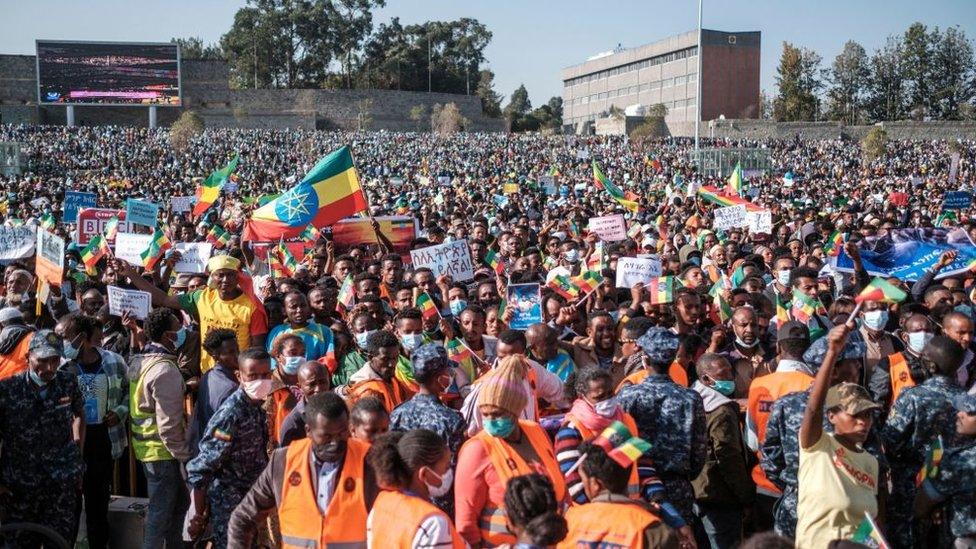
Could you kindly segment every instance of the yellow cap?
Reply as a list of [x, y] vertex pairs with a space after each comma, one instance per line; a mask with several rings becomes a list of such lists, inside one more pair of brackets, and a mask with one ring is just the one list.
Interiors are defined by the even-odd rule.
[[222, 269], [230, 269], [236, 271], [240, 269], [240, 261], [232, 256], [226, 255], [218, 255], [210, 258], [207, 264], [207, 269], [211, 274]]

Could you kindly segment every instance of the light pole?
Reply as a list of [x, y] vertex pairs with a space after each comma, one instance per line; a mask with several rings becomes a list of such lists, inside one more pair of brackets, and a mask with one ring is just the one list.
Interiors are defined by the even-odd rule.
[[697, 62], [697, 75], [696, 79], [697, 85], [695, 125], [695, 151], [699, 151], [699, 141], [702, 106], [702, 6], [703, 0], [698, 0], [698, 29]]

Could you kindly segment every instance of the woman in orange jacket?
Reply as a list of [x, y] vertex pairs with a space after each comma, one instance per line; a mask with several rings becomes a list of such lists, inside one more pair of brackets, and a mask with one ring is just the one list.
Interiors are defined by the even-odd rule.
[[367, 548], [391, 547], [408, 548], [431, 547], [451, 547], [459, 549], [465, 546], [448, 516], [429, 501], [431, 497], [441, 497], [450, 491], [454, 472], [450, 467], [452, 455], [442, 438], [433, 432], [423, 428], [411, 431], [386, 433], [375, 440], [367, 455], [367, 460], [374, 471], [382, 491], [377, 497], [367, 519]]

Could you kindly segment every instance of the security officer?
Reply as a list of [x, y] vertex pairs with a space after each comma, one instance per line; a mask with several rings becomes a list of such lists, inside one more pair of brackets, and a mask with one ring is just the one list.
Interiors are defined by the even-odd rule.
[[638, 339], [637, 343], [641, 350], [643, 364], [651, 373], [643, 382], [623, 388], [616, 398], [621, 407], [634, 418], [641, 438], [650, 442], [652, 447], [648, 454], [653, 460], [664, 484], [667, 497], [688, 524], [693, 524], [694, 492], [690, 481], [699, 475], [704, 466], [707, 455], [706, 419], [702, 399], [696, 391], [677, 386], [666, 373], [676, 357], [679, 345], [679, 337], [667, 328], [653, 327]]
[[955, 419], [952, 402], [954, 397], [965, 392], [955, 382], [955, 375], [963, 360], [965, 351], [958, 343], [944, 336], [936, 336], [930, 340], [921, 353], [922, 362], [930, 377], [920, 385], [906, 388], [894, 403], [881, 433], [887, 456], [891, 464], [892, 492], [888, 505], [887, 538], [897, 547], [912, 547], [916, 539], [922, 539], [924, 525], [913, 519], [913, 504], [916, 492], [915, 478], [925, 462], [928, 448], [942, 434], [945, 446], [950, 444]]
[[48, 525], [72, 545], [77, 533], [77, 509], [79, 505], [83, 468], [81, 446], [84, 435], [84, 402], [76, 376], [58, 369], [63, 354], [63, 342], [52, 330], [40, 330], [33, 335], [28, 348], [28, 371], [0, 381], [0, 444], [4, 450], [0, 454], [0, 510], [6, 523], [30, 522]]
[[955, 547], [976, 547], [976, 395], [965, 394], [954, 397], [953, 404], [956, 412], [954, 447], [946, 449], [936, 475], [925, 479], [917, 495], [915, 502], [916, 517], [921, 518], [928, 516], [937, 505], [948, 500], [949, 522], [951, 534], [955, 539]]
[[206, 524], [209, 512], [214, 535], [213, 546], [219, 549], [227, 547], [227, 526], [231, 514], [263, 470], [268, 461], [267, 448], [269, 433], [267, 418], [262, 405], [272, 388], [270, 355], [261, 348], [253, 347], [240, 353], [237, 375], [241, 382], [241, 388], [232, 394], [219, 408], [209, 422], [200, 445], [200, 453], [187, 464], [188, 481], [192, 489], [193, 514], [189, 527], [190, 537], [198, 538]]

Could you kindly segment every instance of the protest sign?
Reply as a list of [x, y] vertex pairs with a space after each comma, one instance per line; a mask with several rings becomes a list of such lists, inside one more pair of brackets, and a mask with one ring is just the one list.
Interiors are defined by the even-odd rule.
[[66, 191], [63, 212], [63, 222], [69, 223], [73, 223], [77, 221], [79, 211], [83, 208], [94, 208], [97, 204], [97, 195], [94, 193]]
[[736, 204], [738, 205], [716, 208], [713, 213], [714, 217], [713, 228], [719, 230], [726, 230], [734, 228], [743, 227], [749, 225], [746, 207], [742, 204]]
[[65, 241], [61, 238], [38, 227], [36, 245], [36, 264], [35, 271], [41, 279], [55, 286], [60, 286], [62, 279], [65, 255]]
[[34, 227], [30, 226], [20, 226], [16, 227], [0, 226], [0, 263], [8, 263], [13, 260], [25, 258], [32, 256], [35, 252], [36, 236]]
[[540, 176], [540, 183], [543, 189], [544, 193], [548, 196], [554, 196], [558, 194], [557, 188], [553, 176], [548, 175]]
[[154, 203], [135, 199], [127, 199], [126, 204], [126, 218], [129, 223], [143, 225], [149, 227], [155, 227], [157, 222], [157, 217], [159, 209], [159, 205]]
[[149, 248], [153, 235], [149, 234], [119, 233], [116, 238], [114, 249], [114, 255], [118, 258], [139, 266], [143, 265], [141, 254]]
[[661, 276], [662, 266], [660, 258], [642, 258], [620, 257], [617, 262], [616, 283], [616, 288], [632, 288], [634, 284], [638, 283], [647, 284], [650, 280]]
[[971, 207], [973, 200], [973, 196], [971, 193], [964, 191], [951, 191], [945, 193], [941, 210], [965, 209]]
[[180, 197], [172, 197], [170, 200], [171, 211], [174, 213], [190, 212], [196, 200], [196, 196], [184, 196]]
[[761, 233], [766, 234], [772, 234], [772, 219], [770, 211], [749, 211], [747, 215], [749, 223], [749, 231], [753, 234]]
[[412, 250], [410, 254], [414, 268], [426, 267], [431, 269], [435, 277], [445, 274], [451, 276], [454, 281], [464, 281], [472, 279], [474, 275], [473, 265], [467, 240], [461, 240], [448, 243]]
[[702, 185], [701, 181], [689, 181], [687, 189], [687, 194], [685, 195], [689, 198], [692, 198], [696, 196]]
[[[959, 252], [953, 263], [940, 270], [936, 278], [940, 279], [968, 271], [969, 267], [976, 258], [976, 247], [970, 239], [965, 229], [927, 228], [929, 229], [892, 229], [881, 235], [871, 236], [862, 239], [858, 245], [863, 264], [868, 273], [876, 276], [893, 277], [908, 281], [916, 281], [935, 265], [942, 253], [952, 250]], [[837, 260], [836, 270], [843, 272], [854, 272], [853, 261], [842, 248]]]
[[150, 311], [151, 299], [151, 294], [147, 292], [136, 290], [129, 290], [109, 285], [111, 286], [107, 286], [109, 309], [109, 314], [120, 316], [126, 312], [130, 313], [134, 318], [142, 320], [146, 319]]
[[517, 330], [525, 330], [533, 324], [542, 323], [541, 295], [539, 283], [531, 283], [529, 284], [512, 284], [507, 287], [506, 303], [506, 309], [512, 309], [513, 315], [508, 327]]
[[[78, 215], [77, 238], [77, 242], [82, 246], [87, 245], [93, 236], [104, 232], [109, 220], [117, 215], [120, 221], [118, 226], [119, 232], [131, 232], [132, 226], [125, 221], [126, 215], [125, 210], [106, 209], [94, 208], [87, 208], [81, 210]], [[114, 244], [114, 237], [108, 240], [109, 245]]]
[[[341, 255], [351, 248], [361, 244], [377, 244], [377, 239], [369, 219], [355, 217], [341, 220], [332, 227], [332, 238], [337, 256]], [[380, 232], [393, 244], [393, 252], [399, 254], [405, 262], [409, 261], [411, 244], [417, 236], [417, 223], [414, 217], [408, 216], [381, 216], [374, 218], [379, 224]]]
[[618, 241], [627, 239], [627, 231], [625, 221], [622, 214], [616, 214], [608, 216], [590, 218], [589, 223], [589, 230], [597, 235], [602, 241]]
[[181, 256], [180, 260], [174, 265], [174, 271], [178, 273], [204, 273], [206, 269], [206, 265], [212, 253], [213, 244], [204, 242], [205, 243], [176, 243], [173, 250], [180, 252]]

